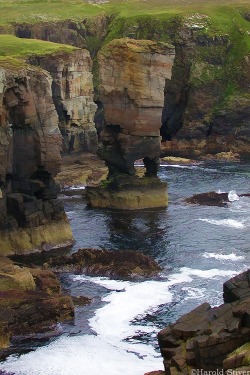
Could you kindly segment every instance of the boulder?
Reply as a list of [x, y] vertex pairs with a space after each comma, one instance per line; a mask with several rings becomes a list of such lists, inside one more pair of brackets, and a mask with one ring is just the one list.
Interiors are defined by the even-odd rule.
[[250, 297], [250, 270], [247, 271], [236, 276], [229, 280], [223, 284], [223, 297], [225, 302], [228, 303], [235, 302], [235, 301], [244, 299]]

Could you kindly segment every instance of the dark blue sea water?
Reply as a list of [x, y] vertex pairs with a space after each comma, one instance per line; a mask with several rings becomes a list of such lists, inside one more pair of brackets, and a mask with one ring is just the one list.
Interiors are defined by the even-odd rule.
[[[76, 296], [86, 295], [92, 298], [92, 303], [86, 307], [78, 307], [74, 324], [62, 326], [63, 335], [48, 344], [21, 356], [12, 356], [0, 365], [0, 369], [12, 371], [19, 375], [97, 375], [143, 375], [145, 372], [163, 368], [157, 345], [156, 333], [170, 322], [174, 322], [180, 316], [205, 301], [214, 306], [222, 303], [222, 285], [224, 281], [249, 267], [250, 255], [250, 197], [237, 197], [243, 193], [250, 193], [250, 166], [248, 162], [242, 163], [215, 162], [196, 165], [167, 165], [161, 166], [159, 177], [168, 182], [169, 198], [169, 207], [166, 209], [131, 212], [102, 210], [89, 210], [81, 199], [65, 201], [65, 207], [72, 226], [76, 242], [71, 252], [81, 247], [91, 247], [121, 250], [126, 249], [138, 250], [155, 258], [164, 269], [157, 278], [134, 282], [81, 275], [63, 275], [62, 279], [66, 289]], [[230, 192], [231, 202], [228, 207], [215, 207], [188, 205], [183, 202], [184, 198], [195, 194], [210, 191]]]

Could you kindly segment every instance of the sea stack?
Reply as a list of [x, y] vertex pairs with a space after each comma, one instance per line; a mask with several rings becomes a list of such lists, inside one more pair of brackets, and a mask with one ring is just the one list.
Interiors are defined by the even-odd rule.
[[[99, 157], [105, 161], [109, 171], [108, 178], [98, 187], [88, 187], [87, 192], [88, 203], [93, 207], [124, 209], [136, 209], [166, 207], [168, 203], [167, 192], [167, 185], [159, 180], [157, 176], [159, 155], [160, 155], [160, 132], [162, 112], [164, 101], [164, 94], [165, 80], [171, 78], [173, 61], [175, 54], [174, 46], [168, 44], [146, 40], [136, 40], [126, 38], [115, 40], [104, 46], [98, 55], [100, 86], [100, 98], [104, 108], [104, 128], [101, 133], [100, 138], [102, 145], [97, 152]], [[134, 162], [142, 158], [146, 169], [144, 177], [135, 176]]]

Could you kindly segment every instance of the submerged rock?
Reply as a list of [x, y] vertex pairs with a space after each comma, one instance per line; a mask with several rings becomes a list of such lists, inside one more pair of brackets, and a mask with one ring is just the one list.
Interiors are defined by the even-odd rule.
[[224, 284], [224, 293], [225, 303], [220, 306], [213, 308], [206, 302], [189, 313], [184, 315], [175, 323], [170, 325], [159, 332], [158, 337], [159, 344], [164, 361], [164, 365], [166, 374], [187, 374], [192, 370], [202, 369], [207, 370], [249, 369], [250, 365], [249, 355], [250, 327], [250, 303], [249, 270], [233, 278]]
[[219, 193], [212, 191], [214, 192], [211, 192], [196, 194], [191, 197], [185, 199], [184, 201], [187, 203], [191, 204], [195, 204], [211, 206], [219, 206], [224, 207], [222, 206], [227, 206], [228, 202], [229, 202], [228, 193]]
[[87, 274], [103, 276], [123, 277], [142, 276], [146, 277], [156, 275], [161, 269], [157, 263], [148, 256], [138, 252], [126, 250], [122, 251], [112, 250], [84, 249], [80, 249], [75, 253], [68, 256], [63, 256], [52, 259], [45, 266], [55, 271], [64, 272], [87, 273]]

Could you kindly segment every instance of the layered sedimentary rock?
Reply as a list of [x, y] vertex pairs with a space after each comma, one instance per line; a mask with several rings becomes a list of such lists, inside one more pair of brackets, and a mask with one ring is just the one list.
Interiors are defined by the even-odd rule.
[[166, 328], [159, 332], [158, 336], [161, 353], [164, 359], [165, 375], [180, 374], [189, 374], [192, 369], [197, 370], [224, 370], [225, 375], [229, 369], [231, 375], [233, 369], [239, 371], [249, 369], [250, 363], [249, 357], [250, 323], [249, 270], [230, 280], [224, 284], [224, 297], [225, 303], [218, 307], [211, 308], [209, 304], [205, 303], [183, 316], [175, 323], [170, 325]]
[[[143, 203], [128, 206], [123, 198], [127, 188], [122, 186], [122, 182], [125, 178], [120, 178], [119, 174], [130, 175], [135, 175], [134, 162], [139, 159], [143, 159], [148, 177], [157, 177], [158, 161], [160, 153], [160, 137], [161, 117], [164, 99], [165, 78], [170, 79], [174, 55], [174, 50], [173, 46], [162, 43], [153, 42], [148, 40], [118, 39], [103, 47], [98, 56], [100, 80], [100, 99], [103, 105], [105, 125], [100, 137], [103, 145], [98, 151], [98, 156], [105, 161], [109, 169], [109, 177], [115, 187], [119, 187], [119, 199], [115, 198], [118, 189], [112, 189], [112, 183], [109, 187], [109, 193], [107, 199], [110, 201], [114, 195], [113, 205], [119, 208], [147, 208], [147, 199], [142, 199]], [[155, 202], [156, 207], [166, 206], [166, 188], [161, 185], [162, 191], [162, 202]], [[133, 183], [135, 191], [140, 192], [142, 187], [139, 179], [134, 178]], [[106, 198], [103, 194], [99, 201], [103, 202]], [[95, 193], [94, 205], [98, 205]], [[92, 205], [92, 192], [89, 196], [90, 201]], [[150, 180], [148, 180], [148, 190], [150, 190]], [[155, 183], [152, 179], [152, 188]]]
[[54, 324], [60, 321], [73, 319], [74, 314], [74, 306], [71, 297], [61, 294], [61, 287], [59, 281], [53, 272], [36, 268], [19, 267], [10, 260], [0, 256], [0, 349], [8, 348], [13, 335], [25, 335], [40, 332]]
[[[60, 43], [66, 43], [80, 47], [88, 48], [93, 58], [102, 45], [113, 38], [132, 37], [138, 39], [164, 40], [174, 44], [176, 49], [176, 55], [172, 78], [166, 83], [162, 133], [163, 137], [166, 141], [163, 145], [163, 152], [175, 155], [190, 155], [197, 156], [208, 153], [235, 151], [243, 155], [249, 155], [249, 122], [250, 117], [249, 93], [250, 61], [248, 44], [249, 22], [249, 12], [243, 9], [233, 12], [228, 12], [228, 20], [235, 20], [231, 23], [220, 22], [217, 12], [202, 10], [192, 11], [187, 15], [180, 10], [180, 13], [171, 12], [171, 17], [158, 17], [158, 15], [143, 16], [145, 3], [142, 7], [142, 15], [137, 17], [119, 17], [104, 14], [90, 19], [49, 22], [43, 21], [30, 24], [13, 24], [14, 32], [21, 37], [42, 39]], [[98, 80], [95, 81], [98, 93]]]
[[85, 49], [76, 51], [69, 53], [59, 53], [53, 56], [49, 55], [45, 56], [29, 58], [29, 63], [40, 66], [51, 74], [52, 78], [52, 93], [53, 99], [59, 118], [59, 127], [63, 137], [63, 151], [70, 153], [74, 151], [91, 152], [95, 151], [97, 147], [97, 135], [93, 119], [96, 111], [96, 106], [93, 100], [93, 92], [92, 61], [88, 51]]
[[14, 24], [14, 31], [16, 36], [23, 38], [41, 39], [42, 40], [71, 45], [81, 48], [88, 48], [91, 52], [92, 55], [96, 53], [100, 47], [108, 32], [109, 25], [112, 20], [112, 15], [103, 14], [93, 18], [92, 17], [79, 20], [71, 20], [69, 19], [64, 21], [50, 22], [38, 22], [30, 24]]
[[52, 79], [48, 72], [27, 66], [20, 68], [0, 68], [0, 214], [0, 249], [2, 256], [15, 252], [30, 251], [35, 248], [62, 243], [72, 238], [71, 230], [65, 215], [62, 203], [57, 200], [58, 188], [53, 178], [59, 170], [61, 162], [61, 136], [58, 126], [58, 116], [53, 102], [51, 89]]

